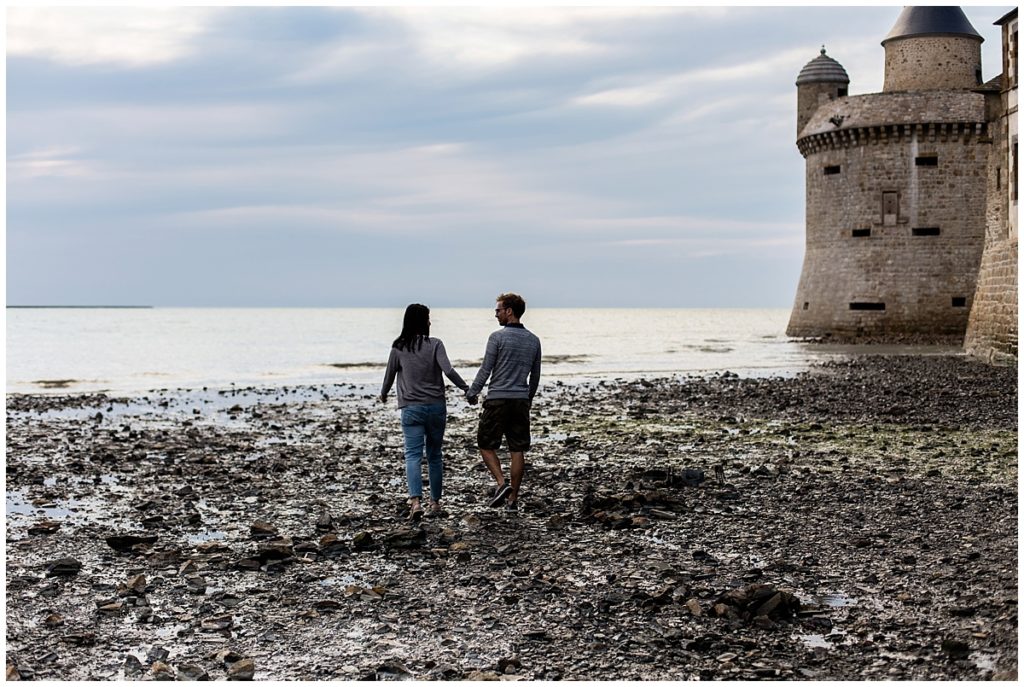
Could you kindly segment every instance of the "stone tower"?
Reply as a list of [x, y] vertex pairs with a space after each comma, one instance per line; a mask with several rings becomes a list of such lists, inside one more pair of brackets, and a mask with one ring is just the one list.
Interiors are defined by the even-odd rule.
[[787, 334], [798, 337], [834, 337], [842, 339], [962, 341], [968, 320], [985, 236], [986, 168], [991, 141], [984, 96], [974, 91], [980, 84], [982, 40], [958, 7], [906, 7], [885, 39], [885, 76], [883, 93], [847, 96], [848, 79], [842, 66], [823, 53], [806, 65], [798, 78], [798, 148], [806, 161], [806, 243], [804, 263]]

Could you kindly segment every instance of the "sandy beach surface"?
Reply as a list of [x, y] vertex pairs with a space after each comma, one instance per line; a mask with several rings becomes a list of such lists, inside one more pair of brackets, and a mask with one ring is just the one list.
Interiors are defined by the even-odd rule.
[[545, 384], [534, 405], [534, 437], [518, 515], [487, 507], [489, 479], [474, 448], [478, 409], [450, 396], [444, 514], [414, 524], [406, 519], [402, 437], [395, 408], [374, 402], [373, 389], [344, 386], [154, 392], [129, 399], [95, 395], [7, 395], [6, 641], [8, 679], [87, 680], [159, 679], [678, 680], [1015, 679], [1017, 668], [1018, 584], [1017, 369], [984, 366], [961, 356], [864, 356], [787, 378], [745, 379], [733, 375]]

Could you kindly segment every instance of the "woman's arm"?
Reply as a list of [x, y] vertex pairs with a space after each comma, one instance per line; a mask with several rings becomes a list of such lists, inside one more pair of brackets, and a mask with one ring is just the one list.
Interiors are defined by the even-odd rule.
[[444, 374], [459, 388], [464, 391], [468, 390], [469, 386], [454, 368], [451, 363], [447, 355], [443, 342], [439, 340], [435, 352], [435, 360]]
[[393, 384], [399, 368], [400, 367], [398, 359], [397, 349], [392, 348], [389, 357], [381, 390], [380, 397], [382, 402], [386, 402], [387, 396]]

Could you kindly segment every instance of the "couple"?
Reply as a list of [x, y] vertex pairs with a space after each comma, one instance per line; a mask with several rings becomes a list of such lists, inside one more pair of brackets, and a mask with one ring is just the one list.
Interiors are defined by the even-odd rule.
[[[530, 448], [530, 406], [539, 384], [541, 361], [541, 345], [537, 336], [525, 329], [520, 320], [526, 309], [526, 302], [516, 293], [504, 293], [496, 298], [495, 316], [502, 328], [492, 333], [488, 339], [483, 361], [472, 386], [468, 386], [449, 361], [443, 343], [429, 336], [429, 307], [413, 303], [406, 308], [401, 335], [392, 344], [380, 397], [384, 403], [397, 375], [397, 397], [404, 437], [407, 478], [411, 519], [418, 520], [423, 516], [421, 461], [425, 449], [427, 455], [430, 496], [429, 510], [432, 515], [440, 514], [443, 476], [442, 446], [447, 414], [442, 372], [464, 392], [468, 402], [474, 406], [489, 377], [488, 392], [479, 421], [477, 439], [482, 459], [497, 483], [490, 506], [497, 507], [504, 503], [509, 511], [517, 512], [519, 491], [525, 468], [524, 452]], [[510, 455], [510, 480], [505, 479], [497, 453], [504, 435]]]

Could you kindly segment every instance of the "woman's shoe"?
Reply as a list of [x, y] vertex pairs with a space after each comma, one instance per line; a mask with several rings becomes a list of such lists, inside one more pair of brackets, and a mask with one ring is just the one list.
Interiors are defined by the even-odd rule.
[[427, 515], [432, 517], [436, 517], [442, 515], [441, 503], [431, 500], [428, 507], [426, 514]]
[[410, 510], [409, 519], [414, 522], [418, 521], [422, 518], [423, 514], [423, 509], [418, 501], [410, 505]]

